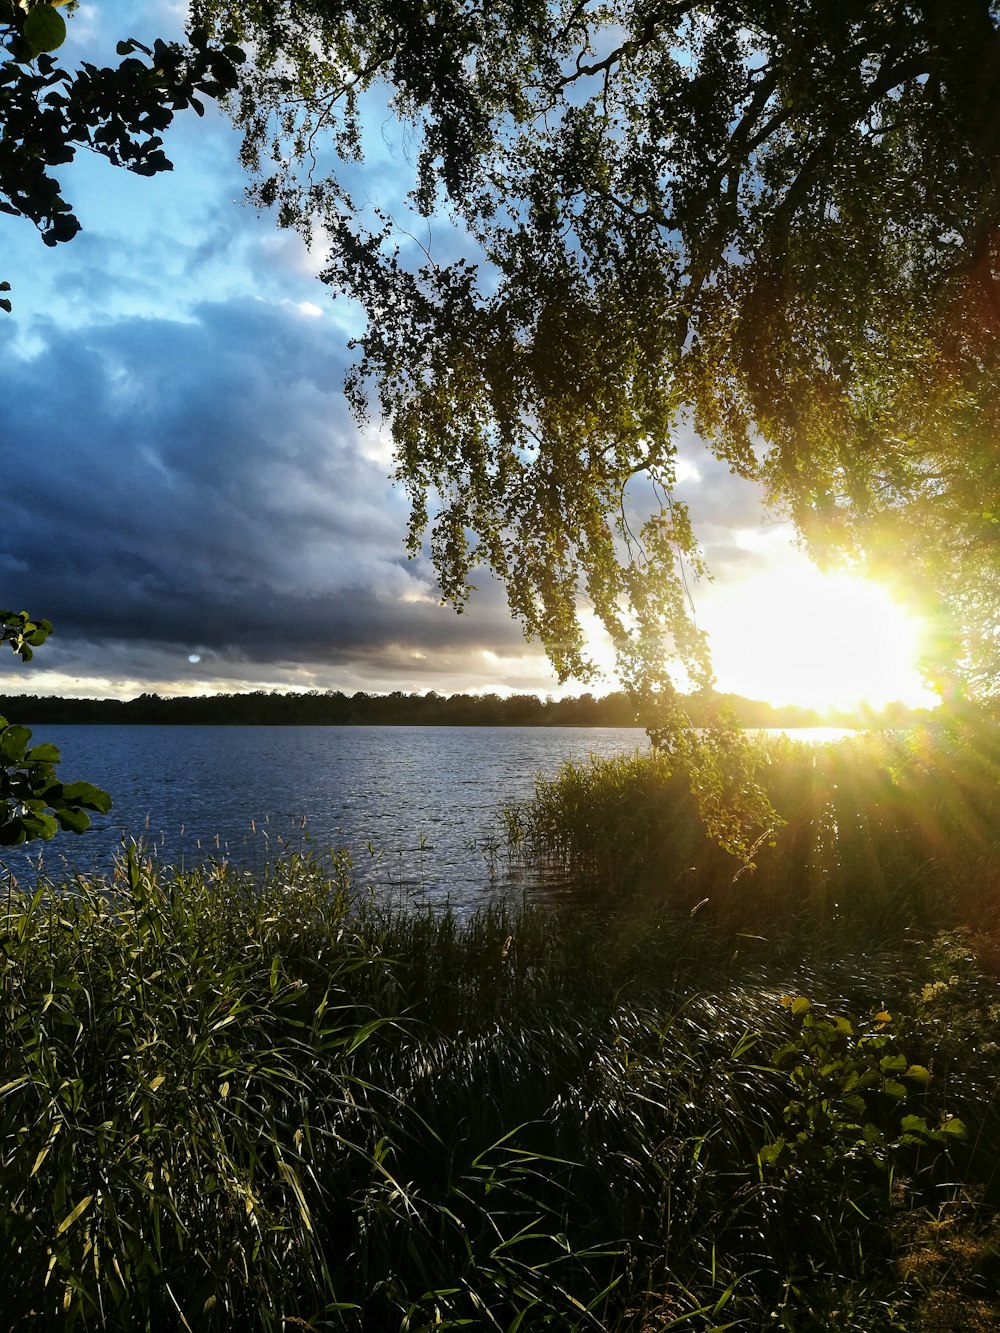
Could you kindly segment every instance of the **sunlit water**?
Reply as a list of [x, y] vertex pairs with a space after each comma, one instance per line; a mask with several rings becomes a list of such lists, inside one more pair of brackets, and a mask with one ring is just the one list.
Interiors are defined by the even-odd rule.
[[[109, 872], [125, 840], [145, 839], [162, 860], [186, 866], [216, 858], [256, 874], [279, 857], [282, 845], [349, 852], [355, 879], [402, 900], [467, 907], [491, 893], [531, 891], [553, 872], [512, 864], [497, 850], [499, 802], [531, 796], [536, 775], [554, 776], [562, 762], [646, 749], [646, 733], [634, 728], [37, 726], [33, 740], [54, 742], [61, 750], [63, 780], [86, 779], [111, 792], [115, 804], [109, 816], [97, 816], [87, 835], [60, 834], [53, 842], [7, 852], [6, 862], [20, 876], [33, 873], [26, 868], [28, 849], [34, 863], [41, 851], [45, 873]], [[832, 738], [820, 728], [812, 740]]]

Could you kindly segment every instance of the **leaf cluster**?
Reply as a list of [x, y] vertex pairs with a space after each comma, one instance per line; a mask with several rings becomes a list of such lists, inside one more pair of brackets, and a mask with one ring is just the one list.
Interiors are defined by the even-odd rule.
[[[60, 828], [82, 834], [90, 825], [89, 810], [107, 814], [112, 804], [108, 794], [88, 782], [63, 783], [57, 779], [55, 768], [60, 759], [59, 750], [51, 743], [29, 747], [31, 732], [27, 727], [9, 724], [6, 718], [0, 717], [0, 847], [39, 839], [50, 840]], [[52, 631], [52, 624], [45, 619], [33, 620], [26, 611], [17, 612], [0, 610], [0, 643], [6, 643], [25, 663], [32, 659], [34, 650], [45, 642]]]
[[898, 1047], [891, 1014], [882, 1009], [867, 1021], [819, 1013], [806, 996], [784, 996], [781, 1001], [800, 1025], [795, 1035], [772, 1053], [772, 1064], [785, 1073], [793, 1096], [784, 1109], [785, 1132], [762, 1149], [759, 1158], [762, 1168], [797, 1174], [821, 1167], [827, 1170], [844, 1157], [861, 1157], [886, 1177], [901, 1147], [909, 1145], [943, 1144], [965, 1137], [965, 1128], [958, 1118], [943, 1113], [932, 1129], [925, 1114], [897, 1114], [914, 1090], [926, 1090], [932, 1077], [925, 1066], [910, 1063]]
[[64, 783], [58, 779], [55, 768], [60, 759], [58, 747], [48, 743], [30, 746], [31, 731], [23, 726], [9, 724], [5, 718], [0, 718], [0, 846], [9, 846], [39, 839], [48, 840], [60, 829], [81, 833], [88, 829], [91, 821], [89, 811], [108, 813], [112, 803], [107, 793], [87, 782]]
[[23, 662], [29, 662], [33, 656], [33, 650], [44, 643], [52, 631], [52, 624], [45, 619], [33, 620], [26, 611], [17, 612], [0, 610], [0, 642], [8, 643], [15, 654], [20, 656]]
[[150, 48], [132, 39], [118, 43], [119, 65], [102, 67], [85, 61], [74, 72], [61, 67], [50, 53], [62, 44], [67, 26], [53, 4], [35, 3], [29, 7], [7, 2], [0, 10], [0, 128], [0, 212], [32, 220], [48, 246], [72, 239], [80, 229], [80, 221], [63, 195], [53, 170], [72, 161], [81, 148], [98, 153], [114, 165], [145, 176], [172, 169], [163, 149], [163, 135], [177, 112], [190, 107], [203, 115], [203, 98], [221, 99], [234, 88], [242, 52], [230, 43], [210, 44], [203, 32], [192, 32], [188, 47], [157, 40]]

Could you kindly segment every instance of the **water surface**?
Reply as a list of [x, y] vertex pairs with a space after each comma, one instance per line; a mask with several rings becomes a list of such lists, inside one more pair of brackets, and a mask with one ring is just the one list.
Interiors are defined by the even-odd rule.
[[[181, 865], [216, 858], [256, 872], [279, 854], [280, 844], [349, 851], [357, 877], [408, 899], [466, 906], [499, 889], [530, 888], [530, 874], [490, 855], [497, 836], [496, 811], [502, 799], [530, 796], [536, 774], [552, 777], [562, 762], [647, 748], [645, 733], [637, 728], [142, 726], [38, 726], [33, 729], [35, 742], [51, 741], [61, 749], [63, 780], [86, 779], [110, 791], [115, 803], [109, 816], [95, 816], [93, 829], [81, 837], [62, 833], [52, 843], [31, 845], [34, 858], [41, 849], [45, 871], [108, 872], [124, 838], [146, 838], [162, 858]], [[6, 862], [23, 873], [24, 860], [15, 853]]]

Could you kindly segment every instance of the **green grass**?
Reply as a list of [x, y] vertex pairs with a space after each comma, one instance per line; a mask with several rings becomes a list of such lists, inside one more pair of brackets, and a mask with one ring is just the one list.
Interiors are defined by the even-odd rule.
[[755, 775], [783, 821], [756, 851], [749, 870], [709, 840], [686, 780], [665, 753], [635, 754], [565, 766], [553, 781], [538, 780], [534, 800], [503, 806], [506, 842], [511, 851], [564, 866], [576, 884], [591, 883], [598, 900], [680, 914], [698, 910], [731, 929], [802, 932], [812, 940], [824, 931], [831, 941], [895, 941], [907, 929], [934, 930], [962, 922], [985, 934], [1000, 928], [1000, 906], [994, 890], [1000, 868], [1000, 726], [980, 722], [973, 727], [956, 718], [904, 734], [876, 733], [825, 745], [806, 745], [778, 737], [752, 743]]
[[[995, 1143], [1000, 1140], [1000, 1004], [977, 934], [953, 919], [977, 900], [947, 889], [943, 868], [894, 884], [919, 852], [894, 840], [914, 812], [892, 792], [963, 793], [963, 809], [991, 810], [986, 774], [965, 753], [942, 746], [940, 754], [901, 758], [895, 787], [863, 776], [864, 755], [818, 758], [771, 750], [812, 819], [823, 783], [856, 772], [854, 795], [834, 798], [840, 850], [850, 808], [894, 869], [828, 849], [823, 885], [793, 883], [792, 860], [725, 882], [739, 908], [691, 910], [679, 865], [724, 866], [715, 850], [655, 825], [680, 797], [668, 774], [636, 759], [563, 776], [562, 803], [538, 804], [555, 829], [572, 791], [578, 822], [562, 821], [560, 857], [596, 866], [602, 840], [636, 873], [545, 905], [491, 903], [469, 919], [392, 909], [352, 890], [348, 864], [289, 852], [259, 886], [222, 866], [183, 873], [128, 852], [114, 884], [78, 881], [0, 895], [0, 1329], [422, 1329], [795, 1330], [957, 1330], [960, 1308], [989, 1323], [997, 1257]], [[968, 866], [992, 852], [967, 826]], [[815, 914], [834, 884], [845, 909]], [[928, 824], [938, 836], [951, 817], [939, 809]], [[646, 862], [666, 846], [679, 862]], [[821, 775], [803, 791], [802, 766]]]

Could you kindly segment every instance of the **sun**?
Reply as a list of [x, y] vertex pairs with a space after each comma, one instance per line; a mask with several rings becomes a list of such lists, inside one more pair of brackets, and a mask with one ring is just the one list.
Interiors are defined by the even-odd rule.
[[792, 569], [772, 569], [725, 589], [718, 588], [699, 620], [708, 632], [719, 689], [772, 703], [848, 709], [864, 703], [876, 708], [895, 701], [921, 707], [933, 707], [939, 700], [923, 683], [917, 669], [921, 636], [921, 623], [898, 606], [886, 589], [857, 575], [823, 572], [810, 565]]

